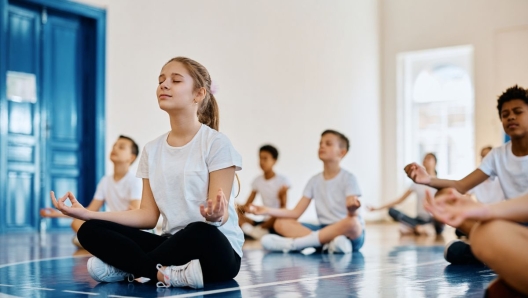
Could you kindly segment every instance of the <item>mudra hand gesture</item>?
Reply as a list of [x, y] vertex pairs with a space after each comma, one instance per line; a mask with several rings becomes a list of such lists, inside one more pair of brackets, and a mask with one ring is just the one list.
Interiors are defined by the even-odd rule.
[[[89, 211], [83, 207], [77, 200], [72, 192], [67, 192], [62, 198], [57, 199], [53, 191], [51, 191], [50, 194], [51, 199], [54, 206], [57, 209], [65, 215], [79, 219], [84, 220], [88, 220], [87, 216]], [[67, 206], [65, 203], [66, 200], [70, 200], [72, 206]]]
[[222, 190], [223, 189], [219, 189], [215, 200], [207, 200], [206, 205], [202, 204], [200, 206], [200, 213], [207, 221], [212, 222], [219, 222], [223, 220], [227, 207], [228, 202]]

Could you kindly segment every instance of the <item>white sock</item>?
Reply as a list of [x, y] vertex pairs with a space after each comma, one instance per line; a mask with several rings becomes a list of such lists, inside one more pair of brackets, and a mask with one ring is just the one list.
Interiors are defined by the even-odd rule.
[[297, 238], [296, 237], [293, 241], [293, 249], [296, 250], [301, 250], [308, 247], [317, 247], [321, 246], [321, 244], [318, 237], [319, 231], [315, 231], [306, 236]]
[[243, 223], [241, 227], [242, 230], [246, 233], [250, 233], [252, 232], [254, 228], [251, 224], [247, 223]]

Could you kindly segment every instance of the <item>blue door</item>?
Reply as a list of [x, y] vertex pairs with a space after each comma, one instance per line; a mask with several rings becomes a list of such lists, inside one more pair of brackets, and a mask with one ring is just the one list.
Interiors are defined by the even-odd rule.
[[[0, 208], [0, 231], [34, 231], [38, 229], [40, 221], [39, 208], [51, 206], [49, 191], [54, 190], [59, 197], [68, 191], [75, 193], [80, 201], [85, 204], [89, 203], [93, 194], [100, 169], [96, 169], [97, 160], [96, 147], [96, 107], [94, 99], [95, 89], [95, 60], [94, 23], [79, 16], [35, 5], [25, 5], [25, 3], [8, 4], [7, 38], [2, 50], [7, 57], [7, 73], [34, 76], [36, 84], [36, 100], [32, 101], [16, 97], [6, 98], [2, 107], [6, 106], [6, 118], [7, 125], [1, 131], [0, 152], [7, 152], [0, 169], [0, 177], [4, 177], [0, 183], [0, 203], [5, 200], [4, 208]], [[52, 228], [65, 227], [72, 221], [67, 219], [48, 220]]]

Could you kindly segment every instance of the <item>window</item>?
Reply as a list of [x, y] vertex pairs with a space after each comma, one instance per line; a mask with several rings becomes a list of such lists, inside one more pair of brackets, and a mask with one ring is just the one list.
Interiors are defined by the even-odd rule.
[[433, 152], [438, 158], [437, 170], [441, 178], [457, 179], [462, 178], [474, 169], [474, 123], [473, 119], [474, 103], [474, 92], [472, 74], [472, 46], [463, 47], [447, 48], [400, 54], [398, 59], [399, 63], [399, 91], [398, 128], [399, 132], [398, 145], [399, 151], [398, 155], [403, 164], [399, 164], [400, 168], [412, 161], [421, 162], [426, 153]]

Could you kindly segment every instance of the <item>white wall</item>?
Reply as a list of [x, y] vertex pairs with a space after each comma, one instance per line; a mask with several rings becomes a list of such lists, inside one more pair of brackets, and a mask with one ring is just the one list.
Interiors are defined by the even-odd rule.
[[[227, 134], [243, 157], [244, 169], [240, 174], [242, 185], [240, 201], [244, 201], [249, 193], [251, 180], [261, 172], [258, 166], [258, 148], [265, 143], [271, 143], [279, 147], [280, 155], [277, 170], [291, 178], [292, 184], [289, 206], [294, 206], [300, 197], [305, 183], [313, 175], [323, 169], [316, 155], [320, 133], [328, 127], [341, 131], [351, 139], [351, 149], [342, 166], [357, 175], [364, 197], [364, 203], [376, 204], [380, 198], [381, 154], [379, 87], [379, 71], [378, 12], [377, 1], [312, 1], [298, 0], [250, 1], [96, 0], [83, 0], [82, 2], [105, 8], [107, 12], [107, 102], [106, 106], [107, 128], [107, 152], [118, 134], [125, 134], [137, 139], [141, 146], [169, 129], [168, 116], [158, 108], [155, 93], [158, 74], [163, 64], [172, 57], [182, 55], [190, 57], [204, 64], [220, 87], [218, 98], [221, 111], [221, 131]], [[112, 169], [108, 163], [107, 172]]]
[[[505, 88], [505, 83], [496, 84], [501, 79], [497, 73], [497, 61], [501, 61], [497, 50], [498, 34], [506, 30], [511, 30], [528, 25], [526, 14], [528, 10], [528, 0], [467, 0], [463, 1], [453, 0], [381, 0], [380, 5], [381, 51], [382, 79], [382, 105], [383, 149], [383, 182], [384, 187], [382, 195], [387, 200], [392, 199], [403, 192], [405, 186], [397, 180], [403, 173], [403, 169], [397, 167], [397, 150], [391, 150], [396, 142], [396, 57], [397, 53], [461, 45], [474, 45], [475, 111], [475, 134], [476, 156], [479, 156], [479, 148], [488, 145], [501, 145], [503, 132], [496, 108], [496, 98]], [[509, 73], [507, 66], [512, 72], [520, 73], [511, 62], [500, 67], [503, 72]], [[506, 85], [522, 84], [526, 77], [513, 80]], [[528, 86], [525, 82], [524, 87]]]

